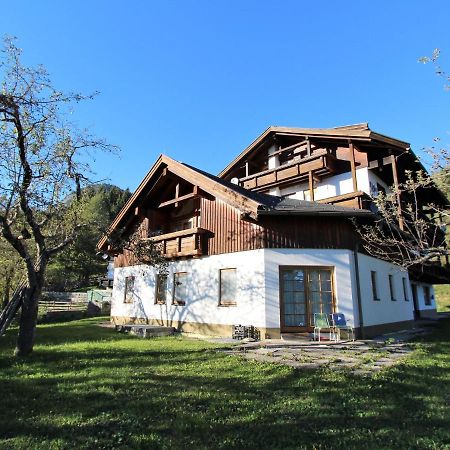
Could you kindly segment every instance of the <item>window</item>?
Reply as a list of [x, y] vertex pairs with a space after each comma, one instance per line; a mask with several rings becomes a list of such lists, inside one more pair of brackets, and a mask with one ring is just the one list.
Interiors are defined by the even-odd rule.
[[306, 266], [282, 266], [280, 269], [280, 306], [281, 328], [286, 331], [295, 331], [294, 328], [300, 329], [307, 327], [314, 327], [314, 315], [319, 313], [328, 315], [335, 312], [333, 281], [333, 268], [328, 267]]
[[429, 286], [425, 286], [423, 287], [424, 295], [425, 305], [429, 306], [430, 304], [431, 306], [431, 301], [430, 288]]
[[156, 277], [156, 283], [155, 300], [155, 304], [159, 304], [162, 305], [166, 303], [167, 280], [167, 275], [165, 274], [157, 274]]
[[402, 279], [403, 287], [404, 299], [405, 301], [409, 301], [409, 298], [407, 284], [407, 280], [404, 276]]
[[125, 282], [124, 299], [124, 303], [133, 303], [134, 286], [135, 278], [134, 276], [127, 276], [129, 277], [125, 277]]
[[173, 293], [172, 304], [181, 306], [185, 306], [187, 295], [187, 273], [185, 272], [174, 273], [173, 284]]
[[380, 300], [378, 296], [377, 279], [377, 275], [376, 271], [371, 271], [371, 280], [372, 288], [373, 300], [378, 301]]
[[389, 283], [390, 293], [391, 301], [396, 301], [395, 294], [394, 284], [393, 275], [389, 275]]
[[223, 306], [227, 306], [236, 305], [237, 287], [237, 283], [236, 268], [230, 268], [228, 269], [221, 269], [219, 272], [219, 287], [220, 285], [219, 294], [219, 305]]

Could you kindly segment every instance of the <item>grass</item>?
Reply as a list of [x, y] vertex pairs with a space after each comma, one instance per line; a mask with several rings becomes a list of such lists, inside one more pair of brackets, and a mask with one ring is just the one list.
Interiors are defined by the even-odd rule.
[[436, 299], [437, 306], [437, 310], [439, 311], [446, 312], [450, 312], [450, 285], [435, 285], [434, 287]]
[[450, 398], [450, 322], [442, 323], [434, 334], [416, 345], [415, 350], [401, 363], [370, 378], [327, 369], [300, 371], [284, 366], [247, 361], [215, 351], [217, 346], [200, 341], [176, 337], [143, 340], [115, 333], [111, 330], [95, 326], [98, 319], [85, 319], [73, 323], [39, 325], [36, 351], [28, 360], [18, 360], [11, 356], [14, 343], [13, 330], [0, 341], [0, 449], [7, 449], [179, 449], [253, 448], [284, 449], [367, 448], [444, 449], [450, 444], [449, 402]]

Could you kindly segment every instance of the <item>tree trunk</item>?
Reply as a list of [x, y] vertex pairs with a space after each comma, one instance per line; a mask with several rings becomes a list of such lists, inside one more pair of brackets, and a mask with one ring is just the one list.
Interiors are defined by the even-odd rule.
[[15, 351], [15, 355], [20, 357], [27, 356], [32, 353], [35, 340], [35, 335], [38, 313], [38, 302], [41, 295], [43, 284], [43, 279], [37, 276], [38, 280], [34, 285], [28, 288], [24, 298], [21, 310], [20, 323], [18, 337]]

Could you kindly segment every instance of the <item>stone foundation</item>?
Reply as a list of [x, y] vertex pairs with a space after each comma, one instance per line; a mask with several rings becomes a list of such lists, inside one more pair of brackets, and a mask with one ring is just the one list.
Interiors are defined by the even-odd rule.
[[[111, 316], [111, 321], [114, 325], [137, 324], [154, 325], [158, 326], [173, 327], [178, 331], [188, 333], [211, 336], [232, 337], [232, 325], [190, 322], [182, 322], [174, 320], [148, 319], [134, 317], [116, 316]], [[280, 339], [280, 328], [262, 328], [256, 327], [260, 331], [262, 339]]]

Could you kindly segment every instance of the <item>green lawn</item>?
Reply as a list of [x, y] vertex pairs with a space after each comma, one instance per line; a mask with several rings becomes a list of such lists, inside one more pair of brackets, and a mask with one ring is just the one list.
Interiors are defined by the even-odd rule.
[[213, 344], [182, 338], [165, 338], [146, 340], [120, 335], [95, 325], [97, 319], [87, 319], [74, 322], [40, 326], [34, 355], [28, 361], [18, 361], [11, 357], [14, 340], [12, 333], [0, 339], [0, 449], [102, 449], [123, 448], [164, 449], [265, 448], [269, 449], [330, 448], [363, 449], [367, 448], [444, 449], [450, 445], [449, 403], [450, 399], [450, 323], [442, 324], [435, 334], [417, 345], [416, 350], [401, 364], [378, 374], [373, 378], [363, 378], [344, 372], [337, 373], [331, 370], [299, 371], [283, 366], [246, 361], [216, 352]]
[[439, 311], [450, 312], [450, 285], [435, 285], [434, 287], [437, 306], [437, 310]]

